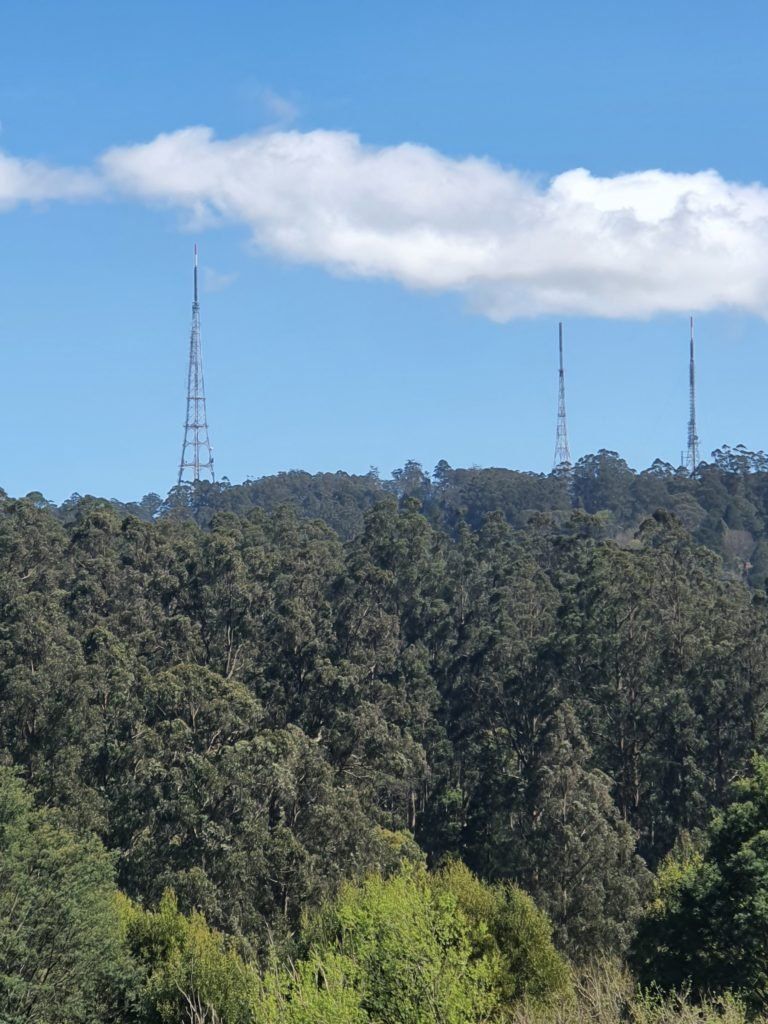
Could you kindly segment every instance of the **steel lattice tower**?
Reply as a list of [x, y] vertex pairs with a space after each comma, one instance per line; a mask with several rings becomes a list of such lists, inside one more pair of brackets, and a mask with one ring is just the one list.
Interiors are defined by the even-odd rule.
[[689, 376], [689, 413], [686, 460], [684, 465], [692, 477], [694, 475], [699, 464], [699, 441], [696, 426], [695, 376], [694, 341], [694, 321], [691, 315], [690, 320], [690, 353]]
[[559, 388], [556, 444], [554, 458], [554, 469], [571, 466], [571, 456], [568, 442], [566, 416], [564, 368], [563, 359], [563, 325], [560, 321], [559, 326]]
[[209, 437], [203, 370], [198, 291], [198, 252], [195, 244], [194, 251], [194, 286], [187, 389], [186, 418], [178, 479], [179, 485], [184, 481], [185, 473], [189, 471], [192, 483], [199, 481], [202, 474], [210, 477], [211, 482], [215, 482], [213, 455]]

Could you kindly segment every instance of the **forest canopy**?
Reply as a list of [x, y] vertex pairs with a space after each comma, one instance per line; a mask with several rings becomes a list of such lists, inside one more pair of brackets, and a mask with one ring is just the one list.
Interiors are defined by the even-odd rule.
[[[501, 470], [454, 470], [442, 463], [430, 478], [413, 462], [391, 478], [288, 474], [240, 485], [196, 485], [131, 505], [80, 497], [55, 508], [38, 494], [0, 502], [0, 1016], [11, 1021], [467, 1021], [507, 1019], [517, 1006], [550, 1016], [579, 995], [584, 975], [597, 963], [627, 962], [644, 985], [721, 1001], [732, 988], [750, 1013], [763, 1011], [767, 997], [761, 941], [768, 859], [763, 840], [768, 775], [763, 761], [768, 727], [768, 610], [760, 552], [768, 513], [768, 467], [763, 456], [725, 449], [693, 478], [661, 463], [638, 475], [607, 451], [546, 477]], [[736, 898], [743, 912], [730, 932], [722, 923]], [[743, 1012], [736, 1003], [705, 1003], [716, 1014]]]
[[[362, 532], [366, 511], [383, 500], [415, 498], [432, 525], [454, 534], [462, 522], [477, 530], [489, 513], [498, 512], [515, 528], [524, 527], [536, 513], [548, 513], [556, 522], [576, 508], [600, 517], [603, 535], [627, 544], [642, 521], [661, 507], [675, 514], [696, 541], [717, 551], [728, 570], [747, 579], [752, 585], [763, 587], [768, 576], [768, 455], [739, 446], [715, 449], [709, 462], [701, 462], [693, 476], [685, 469], [660, 460], [640, 472], [633, 469], [615, 452], [604, 450], [582, 457], [574, 466], [544, 474], [499, 468], [454, 469], [443, 459], [429, 475], [418, 462], [410, 461], [384, 479], [374, 467], [367, 474], [286, 472], [236, 484], [203, 481], [174, 488], [165, 498], [153, 493], [134, 503], [111, 502], [118, 510], [148, 521], [163, 515], [188, 516], [206, 529], [217, 511], [232, 511], [241, 516], [256, 507], [271, 512], [291, 506], [300, 516], [324, 521], [345, 541]], [[57, 508], [36, 492], [28, 497], [50, 507], [62, 521], [68, 522], [85, 500], [77, 493]]]

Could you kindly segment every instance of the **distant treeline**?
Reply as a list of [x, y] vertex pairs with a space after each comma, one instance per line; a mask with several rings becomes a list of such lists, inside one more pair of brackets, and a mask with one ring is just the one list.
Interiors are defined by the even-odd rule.
[[[111, 502], [117, 509], [146, 521], [165, 515], [188, 516], [206, 529], [217, 512], [228, 511], [241, 515], [256, 507], [271, 512], [288, 505], [303, 517], [324, 521], [345, 541], [362, 533], [365, 513], [382, 500], [416, 498], [430, 523], [455, 535], [462, 522], [477, 530], [489, 513], [499, 511], [510, 526], [523, 527], [538, 513], [548, 513], [557, 524], [575, 508], [598, 516], [603, 537], [629, 543], [641, 522], [660, 508], [673, 512], [697, 543], [702, 543], [720, 555], [726, 569], [762, 589], [768, 578], [768, 455], [725, 446], [712, 453], [711, 462], [702, 462], [693, 478], [683, 469], [657, 459], [650, 468], [636, 472], [616, 453], [604, 450], [580, 459], [571, 470], [540, 474], [500, 468], [453, 469], [442, 460], [429, 476], [417, 462], [410, 461], [386, 480], [374, 469], [367, 474], [286, 472], [238, 484], [205, 482], [174, 488], [165, 499], [153, 493], [134, 503]], [[71, 521], [84, 499], [75, 494], [53, 512], [63, 522]]]

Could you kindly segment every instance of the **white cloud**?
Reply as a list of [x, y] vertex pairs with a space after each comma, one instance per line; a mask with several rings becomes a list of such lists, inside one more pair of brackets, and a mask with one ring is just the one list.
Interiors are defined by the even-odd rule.
[[14, 158], [0, 151], [0, 210], [8, 209], [24, 202], [40, 202], [59, 199], [82, 199], [96, 194], [103, 188], [99, 178], [89, 171], [63, 168], [54, 168], [36, 161]]
[[320, 265], [336, 273], [394, 280], [409, 288], [462, 294], [473, 308], [496, 320], [543, 313], [631, 317], [732, 307], [768, 315], [768, 186], [730, 183], [711, 170], [690, 175], [653, 170], [599, 179], [583, 169], [570, 170], [544, 183], [483, 158], [456, 159], [412, 144], [378, 148], [363, 145], [355, 134], [327, 131], [272, 131], [219, 141], [207, 127], [194, 127], [159, 136], [149, 143], [114, 148], [103, 154], [96, 172], [62, 169], [0, 155], [0, 208], [25, 201], [92, 196], [103, 186], [139, 201], [176, 206], [199, 221], [223, 220], [248, 226], [257, 245], [291, 260]]
[[204, 126], [160, 136], [149, 143], [109, 150], [102, 159], [103, 172], [118, 189], [141, 199], [178, 205], [200, 216], [212, 215], [249, 226], [257, 243], [285, 257], [356, 276], [391, 278], [410, 288], [463, 293], [474, 308], [497, 320], [542, 313], [578, 313], [608, 317], [635, 316], [732, 306], [768, 315], [768, 188], [727, 182], [714, 171], [680, 175], [656, 170], [600, 179], [581, 169], [568, 171], [542, 186], [518, 172], [481, 158], [452, 159], [428, 148], [407, 144], [383, 148], [365, 147], [354, 134], [335, 132], [275, 132], [220, 141]]

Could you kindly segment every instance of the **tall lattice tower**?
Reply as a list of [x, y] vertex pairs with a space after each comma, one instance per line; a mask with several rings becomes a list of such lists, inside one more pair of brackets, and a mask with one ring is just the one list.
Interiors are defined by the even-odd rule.
[[694, 475], [699, 464], [699, 442], [696, 425], [695, 375], [694, 340], [694, 321], [691, 315], [690, 320], [690, 352], [689, 375], [689, 413], [687, 447], [685, 466], [692, 477]]
[[183, 482], [187, 473], [192, 483], [200, 480], [202, 476], [207, 476], [215, 483], [213, 453], [209, 438], [203, 370], [198, 291], [198, 251], [195, 243], [194, 252], [194, 286], [188, 372], [186, 418], [178, 479], [179, 485]]
[[567, 433], [565, 397], [565, 386], [563, 356], [563, 325], [560, 321], [559, 326], [559, 388], [556, 444], [554, 458], [554, 468], [565, 468], [571, 466], [571, 458]]

